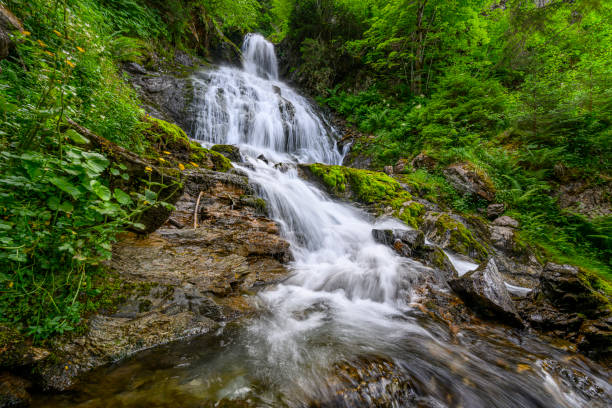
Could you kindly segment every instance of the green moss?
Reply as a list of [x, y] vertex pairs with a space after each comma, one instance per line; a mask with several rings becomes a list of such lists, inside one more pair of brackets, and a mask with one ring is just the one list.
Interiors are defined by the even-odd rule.
[[483, 260], [487, 259], [488, 253], [487, 249], [475, 239], [471, 231], [466, 228], [462, 223], [452, 218], [446, 213], [442, 213], [436, 218], [435, 227], [437, 235], [442, 236], [446, 234], [450, 234], [448, 248], [458, 253], [473, 257], [479, 260]]
[[311, 173], [325, 185], [329, 192], [343, 198], [348, 198], [372, 206], [380, 213], [391, 207], [394, 215], [406, 223], [414, 227], [418, 225], [420, 216], [424, 213], [424, 206], [412, 200], [411, 194], [403, 189], [398, 181], [384, 173], [335, 165], [314, 164], [307, 166]]
[[225, 172], [233, 167], [230, 160], [218, 152], [203, 148], [198, 144], [193, 142], [190, 144], [191, 152], [188, 160], [199, 165], [210, 168], [216, 171]]

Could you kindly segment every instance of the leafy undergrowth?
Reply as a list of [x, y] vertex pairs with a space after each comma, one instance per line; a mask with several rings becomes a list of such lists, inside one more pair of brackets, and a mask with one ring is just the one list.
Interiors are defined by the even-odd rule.
[[[68, 119], [100, 136], [150, 160], [151, 165], [174, 175], [187, 168], [204, 167], [225, 171], [232, 166], [224, 156], [190, 142], [179, 127], [144, 116], [136, 91], [125, 80], [119, 69], [121, 62], [138, 62], [151, 67], [159, 66], [158, 58], [172, 59], [172, 44], [181, 45], [191, 42], [185, 29], [192, 17], [191, 10], [201, 5], [171, 1], [157, 8], [145, 6], [131, 0], [107, 1], [78, 0], [50, 2], [43, 0], [7, 0], [1, 3], [20, 18], [24, 28], [11, 34], [16, 46], [8, 57], [0, 62], [0, 324], [7, 323], [36, 342], [83, 328], [83, 316], [107, 304], [114, 287], [102, 265], [109, 259], [117, 234], [129, 228], [141, 228], [134, 220], [152, 207], [163, 205], [155, 191], [165, 188], [151, 178], [153, 168], [145, 167], [140, 180], [132, 180], [134, 173], [109, 152], [95, 150], [87, 135], [74, 130]], [[229, 14], [228, 2], [220, 2], [217, 6], [207, 5], [200, 17], [218, 33], [222, 16]], [[248, 1], [243, 4], [250, 16], [239, 22], [243, 29], [256, 24], [256, 1]], [[131, 185], [140, 186], [136, 192], [129, 189]]]
[[307, 166], [311, 173], [323, 183], [331, 193], [337, 196], [349, 198], [372, 206], [381, 212], [389, 207], [393, 210], [393, 214], [409, 225], [416, 227], [419, 223], [419, 218], [424, 212], [424, 205], [412, 200], [411, 194], [402, 188], [398, 182], [384, 173], [333, 165], [313, 164]]

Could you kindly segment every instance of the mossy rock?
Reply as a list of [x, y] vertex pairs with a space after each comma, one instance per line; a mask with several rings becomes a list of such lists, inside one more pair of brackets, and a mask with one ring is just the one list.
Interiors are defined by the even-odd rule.
[[401, 187], [398, 181], [384, 173], [335, 165], [316, 164], [300, 166], [306, 176], [321, 183], [329, 193], [339, 198], [356, 201], [371, 206], [378, 214], [391, 209], [394, 215], [415, 228], [419, 222], [419, 217], [424, 213], [424, 206], [412, 200], [412, 195]]
[[481, 261], [487, 260], [488, 255], [488, 251], [484, 243], [479, 242], [474, 236], [472, 232], [461, 222], [453, 218], [447, 213], [431, 213], [426, 216], [423, 224], [421, 227], [428, 239], [445, 248], [447, 248], [457, 253], [462, 254]]
[[149, 158], [158, 161], [160, 166], [185, 166], [202, 167], [221, 172], [225, 172], [232, 168], [231, 162], [222, 153], [204, 148], [197, 143], [190, 140], [184, 131], [179, 126], [147, 115], [143, 122], [143, 134], [152, 148], [148, 153]]
[[241, 162], [242, 158], [238, 147], [233, 145], [219, 144], [211, 147], [210, 150], [221, 154], [231, 161], [236, 162]]

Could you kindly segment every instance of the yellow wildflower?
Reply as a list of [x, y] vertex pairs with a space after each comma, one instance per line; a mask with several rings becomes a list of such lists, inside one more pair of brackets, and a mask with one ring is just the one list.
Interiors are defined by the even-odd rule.
[[12, 288], [14, 286], [14, 282], [11, 281], [9, 284], [9, 288]]
[[178, 166], [181, 171], [185, 170], [185, 166], [181, 163], [179, 163]]
[[67, 364], [64, 368], [66, 370], [70, 369], [69, 368]]
[[58, 36], [61, 37], [62, 35], [59, 31], [55, 30], [52, 31]]
[[37, 40], [37, 41], [41, 47], [46, 48], [47, 46], [43, 41], [39, 40]]
[[164, 154], [168, 155], [172, 154], [171, 153], [167, 151], [163, 151]]
[[163, 163], [164, 162], [166, 162], [166, 160], [161, 157], [160, 156], [159, 161]]
[[85, 51], [84, 49], [78, 46], [76, 47], [79, 52], [84, 53]]
[[32, 35], [31, 34], [31, 32], [27, 31], [23, 31], [23, 35], [28, 36]]
[[148, 166], [146, 166], [145, 169], [146, 172], [152, 172], [152, 168]]
[[144, 199], [143, 204], [146, 205], [150, 204], [146, 199], [145, 201]]
[[71, 68], [75, 68], [76, 65], [70, 61], [68, 60], [66, 60], [66, 62]]
[[195, 167], [199, 167], [199, 165], [198, 164], [194, 162], [191, 162], [189, 163]]
[[56, 56], [55, 55], [55, 54], [49, 51], [44, 51], [44, 53], [52, 57]]

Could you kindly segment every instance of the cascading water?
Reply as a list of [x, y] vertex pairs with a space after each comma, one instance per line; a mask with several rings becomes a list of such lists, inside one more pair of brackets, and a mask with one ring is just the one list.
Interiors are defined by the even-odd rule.
[[[273, 162], [314, 162], [338, 163], [343, 159], [333, 139], [334, 133], [307, 100], [278, 80], [273, 46], [259, 35], [248, 35], [243, 48], [244, 69], [224, 67], [197, 75], [196, 102], [199, 111], [193, 133], [204, 143], [240, 144], [246, 163], [235, 165], [247, 174], [268, 202], [271, 215], [277, 220], [293, 251], [292, 275], [282, 283], [256, 295], [261, 314], [240, 327], [229, 327], [214, 337], [207, 337], [183, 346], [151, 351], [140, 359], [129, 361], [119, 370], [115, 384], [130, 374], [130, 382], [143, 383], [155, 378], [149, 388], [159, 406], [164, 398], [200, 401], [179, 406], [207, 406], [223, 401], [221, 406], [275, 406], [494, 407], [604, 407], [612, 388], [590, 363], [578, 359], [566, 372], [589, 371], [591, 383], [573, 385], [571, 375], [552, 375], [553, 368], [568, 364], [568, 355], [531, 336], [498, 326], [486, 325], [464, 329], [454, 336], [447, 323], [430, 318], [411, 303], [419, 297], [413, 290], [419, 280], [427, 277], [431, 270], [374, 242], [371, 233], [373, 227], [398, 227], [400, 222], [389, 220], [376, 224], [358, 209], [332, 200], [314, 186], [300, 179], [296, 167], [275, 166]], [[166, 353], [182, 363], [169, 368], [158, 365], [158, 353]], [[594, 400], [592, 395], [603, 395], [603, 400]], [[100, 385], [98, 393], [110, 392]], [[257, 159], [262, 153], [268, 160]]]
[[277, 66], [273, 45], [265, 40], [261, 35], [248, 35], [243, 46], [243, 69], [224, 67], [211, 72], [203, 72], [195, 77], [194, 105], [198, 107], [194, 121], [193, 136], [204, 143], [217, 144], [221, 143], [238, 145], [245, 154], [257, 152], [274, 161], [287, 161], [339, 163], [342, 158], [336, 147], [330, 126], [317, 114], [307, 100], [283, 83], [277, 80]]

